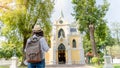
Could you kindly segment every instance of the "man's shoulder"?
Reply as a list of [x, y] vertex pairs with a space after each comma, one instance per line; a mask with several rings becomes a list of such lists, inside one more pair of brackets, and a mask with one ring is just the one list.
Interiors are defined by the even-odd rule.
[[30, 41], [30, 38], [28, 38], [27, 41]]
[[45, 37], [40, 37], [40, 40], [45, 40]]

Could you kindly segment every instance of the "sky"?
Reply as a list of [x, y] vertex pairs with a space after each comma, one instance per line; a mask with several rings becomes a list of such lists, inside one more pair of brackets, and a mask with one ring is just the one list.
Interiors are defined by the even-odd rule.
[[110, 4], [109, 9], [106, 15], [106, 19], [107, 18], [109, 22], [120, 22], [120, 0], [108, 0], [108, 1]]
[[[70, 14], [73, 13], [74, 9], [73, 11], [73, 4], [70, 2], [73, 0], [55, 0], [55, 4], [52, 16], [51, 21], [53, 22], [59, 18], [62, 10], [64, 17], [66, 21], [70, 22], [70, 23], [75, 21], [74, 17]], [[119, 22], [120, 24], [120, 0], [107, 0], [110, 4], [109, 9], [106, 14], [105, 18], [108, 22], [109, 27], [110, 26], [112, 22]], [[101, 4], [103, 0], [97, 0], [97, 3], [100, 4]]]
[[74, 17], [70, 14], [73, 13], [73, 7], [72, 9], [73, 5], [71, 2], [71, 0], [55, 0], [55, 3], [52, 16], [51, 21], [53, 22], [59, 18], [61, 14], [61, 10], [64, 16], [64, 19], [69, 22], [73, 22], [74, 21]]

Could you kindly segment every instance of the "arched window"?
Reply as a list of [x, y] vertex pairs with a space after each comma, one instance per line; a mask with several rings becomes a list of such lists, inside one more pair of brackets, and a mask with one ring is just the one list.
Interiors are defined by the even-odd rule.
[[58, 48], [58, 50], [65, 50], [65, 46], [61, 43]]
[[73, 48], [76, 48], [76, 40], [74, 38], [72, 42]]
[[65, 37], [65, 34], [63, 29], [60, 29], [58, 33], [58, 38], [60, 38], [60, 36]]

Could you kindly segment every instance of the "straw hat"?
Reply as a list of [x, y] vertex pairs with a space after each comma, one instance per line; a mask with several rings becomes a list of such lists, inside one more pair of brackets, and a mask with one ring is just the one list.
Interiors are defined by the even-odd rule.
[[41, 27], [39, 25], [35, 25], [33, 29], [31, 30], [34, 32], [38, 32], [42, 31]]

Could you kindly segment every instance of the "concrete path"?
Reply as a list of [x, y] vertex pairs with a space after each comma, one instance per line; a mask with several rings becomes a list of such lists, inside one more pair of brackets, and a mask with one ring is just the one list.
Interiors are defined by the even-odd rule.
[[88, 65], [47, 65], [46, 68], [96, 68]]

